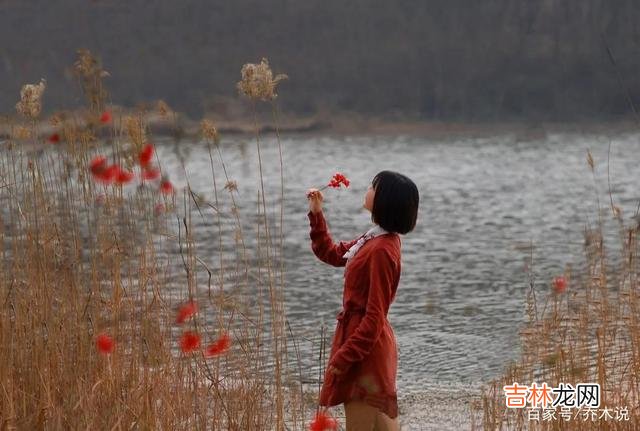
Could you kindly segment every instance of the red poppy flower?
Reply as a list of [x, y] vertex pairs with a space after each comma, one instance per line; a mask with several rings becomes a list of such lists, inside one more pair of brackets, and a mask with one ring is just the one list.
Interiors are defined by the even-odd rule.
[[554, 278], [553, 282], [553, 286], [556, 293], [561, 293], [565, 291], [566, 287], [566, 281], [564, 277], [560, 276]]
[[174, 189], [173, 186], [170, 181], [165, 179], [165, 180], [162, 181], [160, 185], [160, 191], [164, 194], [169, 194], [173, 193]]
[[211, 344], [206, 348], [205, 355], [208, 356], [212, 356], [220, 354], [226, 351], [230, 347], [231, 340], [228, 334], [224, 333], [218, 340]]
[[108, 184], [114, 180], [118, 175], [120, 168], [116, 165], [112, 165], [108, 166], [106, 157], [102, 156], [96, 156], [90, 164], [90, 169], [95, 179], [103, 183]]
[[160, 170], [156, 168], [144, 168], [142, 171], [142, 176], [143, 178], [148, 180], [152, 180], [156, 179], [160, 177]]
[[154, 149], [153, 145], [149, 143], [147, 143], [143, 148], [139, 155], [139, 161], [141, 166], [146, 167], [151, 161], [153, 155]]
[[111, 112], [107, 110], [102, 113], [100, 117], [100, 122], [104, 124], [111, 122], [112, 118]]
[[154, 211], [155, 215], [159, 215], [165, 212], [165, 206], [161, 203], [157, 203], [154, 209]]
[[48, 137], [48, 142], [53, 143], [59, 143], [61, 139], [59, 134], [58, 133], [54, 133]]
[[336, 180], [342, 183], [346, 186], [344, 187], [348, 187], [350, 183], [348, 179], [343, 175], [340, 173], [336, 173], [335, 176]]
[[115, 347], [115, 343], [111, 336], [105, 333], [102, 333], [96, 337], [96, 346], [99, 352], [103, 354], [109, 354], [113, 352]]
[[196, 333], [191, 331], [186, 331], [182, 336], [180, 342], [180, 347], [183, 353], [191, 353], [196, 350], [200, 347], [200, 335]]
[[105, 156], [97, 156], [91, 161], [90, 165], [90, 169], [93, 175], [99, 175], [103, 172], [106, 167], [106, 162], [107, 160]]
[[324, 431], [328, 429], [331, 430], [337, 430], [337, 421], [326, 412], [321, 411], [316, 413], [316, 414], [310, 425], [310, 431]]
[[340, 187], [340, 184], [344, 184], [346, 188], [347, 187], [348, 187], [350, 183], [348, 179], [342, 174], [340, 173], [336, 173], [327, 185], [328, 186], [336, 188]]
[[115, 179], [118, 184], [125, 184], [131, 182], [132, 179], [133, 181], [133, 172], [125, 171], [124, 169], [118, 168], [118, 171], [116, 172]]
[[121, 169], [116, 165], [111, 165], [105, 168], [95, 177], [103, 183], [108, 184], [114, 181], [117, 177]]
[[193, 301], [189, 301], [181, 306], [178, 312], [177, 318], [176, 319], [176, 323], [181, 324], [185, 322], [189, 318], [196, 313], [198, 309], [197, 304]]

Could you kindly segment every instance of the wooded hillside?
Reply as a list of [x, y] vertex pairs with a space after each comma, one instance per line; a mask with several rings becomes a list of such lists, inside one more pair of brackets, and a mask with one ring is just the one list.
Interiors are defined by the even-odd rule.
[[618, 62], [618, 70], [632, 97], [640, 103], [640, 2], [629, 0], [492, 0], [472, 1], [428, 0], [230, 0], [120, 0], [0, 0], [0, 112], [12, 112], [22, 83], [48, 79], [44, 108], [71, 107], [81, 102], [81, 94], [67, 69], [74, 61], [76, 49], [84, 47], [101, 57], [105, 68], [113, 75], [107, 80], [113, 102], [126, 105], [162, 98], [175, 108], [196, 116], [208, 109], [224, 109], [226, 97], [237, 99], [235, 87], [242, 64], [267, 57], [275, 73], [287, 73], [290, 79], [281, 84], [279, 104], [285, 112], [312, 113], [321, 108], [352, 110], [364, 113], [395, 113], [432, 119], [470, 120], [610, 118], [630, 112], [600, 35], [604, 34]]

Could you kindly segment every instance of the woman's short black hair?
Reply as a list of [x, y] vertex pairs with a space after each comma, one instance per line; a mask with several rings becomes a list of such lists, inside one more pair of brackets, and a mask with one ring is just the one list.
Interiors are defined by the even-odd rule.
[[372, 181], [372, 185], [375, 190], [372, 212], [372, 221], [387, 231], [402, 234], [406, 234], [414, 229], [416, 222], [419, 203], [419, 195], [418, 190], [414, 182], [407, 177], [394, 171], [384, 170], [375, 175]]

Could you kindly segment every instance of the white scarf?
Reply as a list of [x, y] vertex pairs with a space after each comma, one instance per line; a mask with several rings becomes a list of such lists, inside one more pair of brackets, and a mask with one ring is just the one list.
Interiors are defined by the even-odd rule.
[[370, 229], [352, 246], [350, 248], [343, 256], [349, 260], [353, 257], [366, 241], [380, 235], [388, 233], [389, 232], [378, 225], [376, 225]]

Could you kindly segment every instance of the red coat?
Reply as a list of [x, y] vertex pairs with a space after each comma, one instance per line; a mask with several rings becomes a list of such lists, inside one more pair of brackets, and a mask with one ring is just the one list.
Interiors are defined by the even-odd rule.
[[[345, 267], [343, 295], [343, 310], [337, 316], [337, 325], [320, 395], [320, 406], [332, 406], [353, 400], [361, 400], [379, 409], [391, 418], [398, 417], [396, 378], [398, 351], [394, 332], [387, 318], [389, 307], [395, 296], [401, 272], [401, 242], [398, 233], [389, 233], [367, 240]], [[322, 211], [315, 214], [309, 210], [308, 214], [311, 229], [310, 234], [314, 254], [325, 263], [339, 267], [345, 266], [347, 259], [341, 256], [361, 237], [348, 241], [333, 242]], [[343, 371], [339, 376], [329, 371], [329, 365]]]

